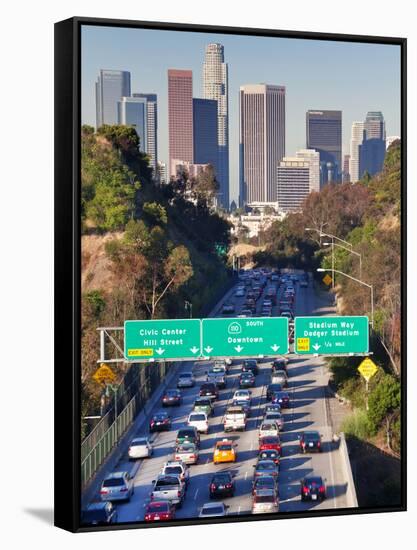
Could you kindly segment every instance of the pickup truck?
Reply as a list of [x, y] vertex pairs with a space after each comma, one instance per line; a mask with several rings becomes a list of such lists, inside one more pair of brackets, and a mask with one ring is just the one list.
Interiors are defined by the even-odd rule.
[[159, 475], [156, 480], [152, 480], [154, 484], [151, 495], [151, 500], [156, 501], [167, 500], [178, 507], [182, 507], [181, 506], [185, 497], [186, 484], [181, 481], [180, 476], [176, 475]]
[[224, 431], [226, 432], [231, 431], [246, 430], [246, 415], [242, 407], [238, 406], [229, 406], [226, 411], [225, 415], [223, 419]]
[[225, 374], [221, 372], [209, 371], [207, 372], [206, 381], [208, 383], [214, 383], [219, 388], [225, 388], [226, 386], [226, 379]]

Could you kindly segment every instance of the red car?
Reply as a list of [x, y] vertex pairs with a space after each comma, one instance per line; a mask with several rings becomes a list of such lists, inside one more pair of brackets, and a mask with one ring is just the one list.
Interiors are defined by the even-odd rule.
[[264, 436], [259, 439], [259, 452], [271, 449], [272, 449], [276, 450], [281, 456], [281, 451], [282, 449], [280, 441], [280, 438], [277, 436]]
[[145, 522], [149, 522], [164, 521], [174, 519], [175, 515], [175, 507], [168, 501], [154, 501], [147, 505], [144, 518]]
[[182, 402], [182, 398], [181, 393], [179, 390], [175, 389], [168, 389], [165, 393], [162, 398], [162, 404], [164, 407], [167, 406], [180, 406]]

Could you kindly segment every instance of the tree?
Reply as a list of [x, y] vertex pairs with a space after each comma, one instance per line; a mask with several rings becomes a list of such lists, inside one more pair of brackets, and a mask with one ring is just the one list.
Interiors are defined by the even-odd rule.
[[391, 375], [384, 374], [369, 395], [368, 404], [369, 405], [368, 416], [373, 425], [375, 432], [379, 428], [386, 417], [394, 412], [399, 407], [401, 399], [401, 387], [399, 381]]

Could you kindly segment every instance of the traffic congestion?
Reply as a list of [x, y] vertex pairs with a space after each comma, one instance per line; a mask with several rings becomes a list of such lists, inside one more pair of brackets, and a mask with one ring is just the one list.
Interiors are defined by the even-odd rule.
[[272, 357], [221, 358], [181, 363], [172, 383], [165, 388], [161, 399], [150, 408], [146, 421], [131, 440], [127, 454], [120, 460], [116, 471], [105, 473], [98, 493], [83, 511], [84, 523], [166, 522], [181, 519], [280, 513], [340, 507], [346, 507], [344, 471], [334, 440], [326, 403], [327, 370], [319, 357], [299, 357], [292, 353], [294, 316], [329, 313], [331, 306], [323, 296], [317, 296], [309, 273], [259, 269], [239, 273], [238, 283], [227, 293], [219, 304], [215, 315], [223, 317], [286, 317], [289, 322], [290, 354]]

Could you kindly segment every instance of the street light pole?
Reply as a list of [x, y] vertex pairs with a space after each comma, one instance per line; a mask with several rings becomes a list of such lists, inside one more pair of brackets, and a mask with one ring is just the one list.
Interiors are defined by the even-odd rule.
[[186, 300], [184, 303], [184, 306], [186, 311], [189, 310], [190, 314], [190, 318], [192, 318], [192, 303]]
[[[374, 298], [373, 285], [371, 285], [354, 277], [343, 272], [338, 270], [334, 270], [335, 272], [363, 285], [369, 288], [370, 289], [371, 303], [371, 319], [370, 323], [373, 329], [374, 321]], [[325, 268], [317, 268], [317, 272], [321, 272], [330, 271], [329, 269]]]
[[335, 245], [336, 246], [345, 250], [352, 254], [353, 254], [359, 257], [359, 263], [360, 279], [362, 276], [362, 254], [357, 252], [352, 249], [336, 243], [332, 240], [332, 243], [323, 243], [324, 246], [328, 246], [332, 245], [332, 249]]

